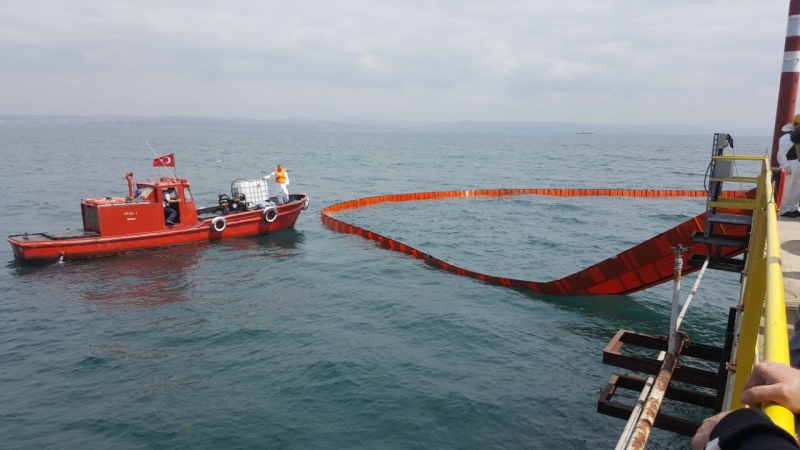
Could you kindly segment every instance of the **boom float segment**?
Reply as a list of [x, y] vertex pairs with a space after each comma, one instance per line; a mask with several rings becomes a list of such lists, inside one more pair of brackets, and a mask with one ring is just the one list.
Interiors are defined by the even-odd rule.
[[[328, 206], [321, 211], [321, 220], [328, 227], [337, 232], [357, 235], [377, 242], [381, 247], [410, 255], [452, 273], [503, 286], [521, 288], [556, 296], [589, 295], [627, 295], [674, 279], [674, 254], [671, 248], [680, 244], [692, 250], [685, 255], [694, 254], [706, 255], [710, 247], [717, 257], [731, 258], [742, 253], [743, 249], [725, 246], [712, 246], [691, 242], [692, 233], [704, 230], [705, 212], [623, 252], [580, 271], [557, 280], [542, 282], [514, 279], [484, 274], [453, 265], [405, 244], [377, 233], [334, 218], [331, 214], [341, 211], [369, 206], [381, 203], [442, 199], [456, 197], [497, 197], [518, 195], [643, 197], [653, 198], [674, 197], [708, 197], [708, 192], [701, 190], [639, 190], [617, 189], [493, 189], [479, 190], [426, 192], [384, 195], [351, 200]], [[721, 233], [732, 236], [742, 236], [741, 227], [720, 225]], [[747, 191], [725, 191], [722, 197], [751, 198], [752, 194]], [[684, 264], [683, 275], [694, 272], [700, 268]], [[751, 211], [734, 210], [739, 214], [751, 214]]]

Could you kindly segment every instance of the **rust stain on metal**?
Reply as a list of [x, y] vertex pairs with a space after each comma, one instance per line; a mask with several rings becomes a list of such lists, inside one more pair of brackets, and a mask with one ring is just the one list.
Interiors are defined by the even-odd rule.
[[[674, 354], [667, 354], [662, 364], [661, 368], [643, 408], [641, 416], [634, 433], [631, 439], [629, 448], [633, 450], [640, 450], [644, 449], [651, 430], [658, 415], [660, 407], [666, 391], [668, 389], [673, 372], [677, 364], [678, 359], [678, 355]], [[678, 353], [682, 350], [686, 341], [679, 336], [679, 342], [677, 348]]]
[[669, 372], [662, 371], [659, 376], [656, 380], [655, 387], [658, 391], [665, 392], [669, 386], [671, 375], [671, 373]]
[[637, 450], [644, 449], [647, 441], [648, 435], [644, 430], [637, 429], [631, 439], [630, 444], [630, 448]]
[[646, 427], [649, 428], [651, 427], [655, 417], [658, 413], [660, 406], [660, 402], [656, 399], [652, 398], [646, 403], [645, 410], [646, 418], [643, 422]]

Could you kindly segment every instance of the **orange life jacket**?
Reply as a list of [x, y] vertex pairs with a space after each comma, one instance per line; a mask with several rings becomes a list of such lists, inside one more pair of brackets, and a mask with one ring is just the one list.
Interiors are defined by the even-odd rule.
[[287, 173], [285, 168], [280, 171], [276, 169], [274, 173], [276, 183], [286, 183], [287, 179]]

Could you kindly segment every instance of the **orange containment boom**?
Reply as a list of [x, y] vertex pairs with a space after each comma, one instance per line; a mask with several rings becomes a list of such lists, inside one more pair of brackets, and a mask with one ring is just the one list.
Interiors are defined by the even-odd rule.
[[[707, 244], [692, 242], [691, 237], [694, 232], [704, 230], [705, 212], [623, 252], [580, 271], [557, 280], [544, 282], [528, 281], [483, 274], [453, 265], [396, 240], [331, 217], [331, 213], [387, 202], [400, 202], [441, 199], [455, 197], [493, 197], [518, 195], [651, 197], [708, 197], [704, 190], [637, 190], [615, 189], [494, 189], [485, 190], [428, 192], [386, 195], [352, 200], [328, 206], [320, 212], [323, 224], [338, 232], [353, 234], [375, 241], [384, 248], [408, 254], [449, 272], [494, 284], [525, 289], [556, 296], [587, 295], [627, 295], [672, 280], [674, 275], [674, 254], [672, 248], [680, 244], [691, 249], [684, 255], [683, 276], [699, 269], [685, 264], [690, 254], [707, 255]], [[742, 227], [718, 224], [715, 233], [733, 236], [745, 236], [746, 230]], [[730, 258], [743, 253], [743, 249], [725, 246], [715, 247], [715, 256]], [[725, 191], [723, 197], [749, 197], [746, 191]], [[735, 210], [737, 214], [751, 214], [751, 212]]]

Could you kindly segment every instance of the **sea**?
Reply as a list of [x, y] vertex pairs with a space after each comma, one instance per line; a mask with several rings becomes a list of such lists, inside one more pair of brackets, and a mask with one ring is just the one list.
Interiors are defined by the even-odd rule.
[[[178, 176], [189, 179], [199, 206], [213, 205], [236, 179], [258, 179], [281, 163], [289, 172], [291, 193], [306, 193], [312, 202], [293, 228], [266, 235], [34, 266], [19, 264], [8, 245], [0, 246], [0, 448], [227, 449], [613, 449], [625, 422], [596, 412], [598, 397], [616, 368], [601, 364], [603, 348], [619, 329], [666, 335], [673, 287], [670, 283], [628, 296], [552, 297], [454, 275], [356, 236], [337, 233], [321, 224], [320, 209], [345, 200], [395, 193], [505, 188], [703, 189], [714, 136], [555, 135], [283, 132], [247, 129], [4, 124], [0, 126], [0, 230], [5, 235], [81, 228], [80, 202], [83, 198], [127, 195], [126, 171], [138, 179], [168, 176], [165, 169], [151, 167], [156, 155], [175, 153]], [[499, 198], [476, 197], [386, 204], [341, 212], [336, 217], [401, 241], [461, 267], [495, 275], [539, 281], [563, 277], [620, 252], [704, 211], [704, 198], [644, 198], [515, 196]], [[682, 327], [694, 342], [722, 345], [727, 310], [736, 303], [740, 285], [737, 274], [708, 271]], [[737, 154], [765, 155], [770, 138], [735, 136], [735, 130], [720, 130], [734, 134]], [[689, 438], [654, 430], [649, 449], [688, 449]], [[688, 409], [684, 413], [698, 421], [711, 411]], [[695, 277], [683, 278], [683, 298]], [[742, 175], [758, 169], [740, 164]], [[631, 403], [637, 392], [621, 397]]]

